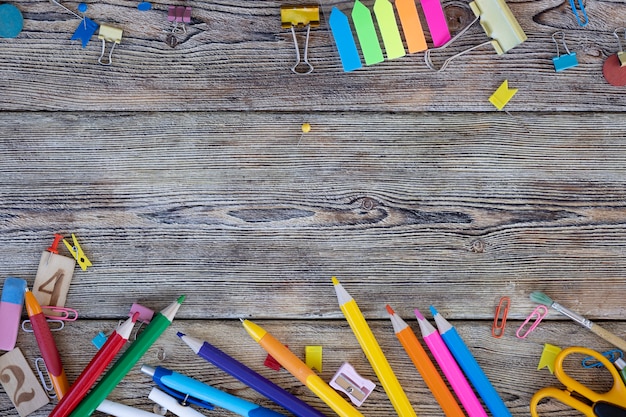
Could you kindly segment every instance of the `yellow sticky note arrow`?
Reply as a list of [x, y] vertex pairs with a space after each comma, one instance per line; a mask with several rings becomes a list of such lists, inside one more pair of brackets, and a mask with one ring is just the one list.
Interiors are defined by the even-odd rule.
[[554, 367], [556, 356], [560, 353], [562, 349], [560, 347], [546, 343], [543, 350], [537, 369], [540, 370], [547, 366], [550, 373], [554, 373]]
[[517, 93], [518, 89], [510, 89], [508, 86], [508, 80], [504, 80], [498, 89], [490, 96], [489, 100], [498, 110], [502, 110], [507, 103], [511, 100], [513, 96]]

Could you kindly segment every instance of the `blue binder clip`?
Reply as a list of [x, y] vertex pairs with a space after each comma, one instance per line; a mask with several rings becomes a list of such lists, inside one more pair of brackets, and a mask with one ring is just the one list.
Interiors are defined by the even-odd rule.
[[[556, 45], [557, 52], [557, 56], [552, 58], [555, 69], [556, 72], [560, 72], [578, 65], [577, 57], [575, 52], [570, 52], [565, 42], [565, 33], [560, 31], [555, 33], [551, 36]], [[561, 42], [565, 50], [566, 54], [561, 55], [559, 51], [559, 43], [556, 38], [556, 35], [561, 35]]]
[[589, 22], [583, 2], [583, 0], [576, 0], [578, 6], [576, 5], [575, 0], [569, 0], [570, 5], [576, 19], [579, 25], [583, 27], [587, 25]]

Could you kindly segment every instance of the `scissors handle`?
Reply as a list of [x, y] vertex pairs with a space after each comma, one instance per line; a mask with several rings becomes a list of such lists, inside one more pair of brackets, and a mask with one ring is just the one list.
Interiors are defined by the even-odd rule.
[[604, 402], [599, 402], [594, 405], [593, 409], [595, 413], [598, 417], [626, 417], [626, 409], [616, 406], [616, 405]]

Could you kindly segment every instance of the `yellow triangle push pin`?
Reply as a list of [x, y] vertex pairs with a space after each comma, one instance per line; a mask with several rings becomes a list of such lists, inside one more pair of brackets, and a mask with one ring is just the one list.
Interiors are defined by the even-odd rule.
[[66, 239], [63, 239], [64, 244], [80, 266], [84, 272], [88, 267], [93, 265], [86, 256], [80, 246], [74, 234], [72, 234], [73, 244], [72, 246]]
[[513, 96], [517, 93], [518, 89], [510, 89], [508, 86], [508, 80], [504, 80], [498, 89], [490, 96], [489, 100], [498, 110], [502, 110], [507, 103], [511, 100]]

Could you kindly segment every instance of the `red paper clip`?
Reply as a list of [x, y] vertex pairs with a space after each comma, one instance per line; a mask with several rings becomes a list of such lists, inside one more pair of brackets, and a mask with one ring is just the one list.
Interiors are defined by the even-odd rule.
[[[523, 323], [517, 331], [515, 335], [519, 338], [525, 338], [536, 328], [543, 318], [547, 315], [548, 311], [547, 307], [543, 305], [538, 305]], [[522, 330], [533, 318], [535, 321], [526, 332], [521, 335], [520, 334]]]
[[499, 338], [503, 336], [507, 317], [511, 301], [510, 302], [510, 298], [505, 296], [501, 298], [497, 307], [496, 307], [494, 320], [492, 328], [492, 337]]

